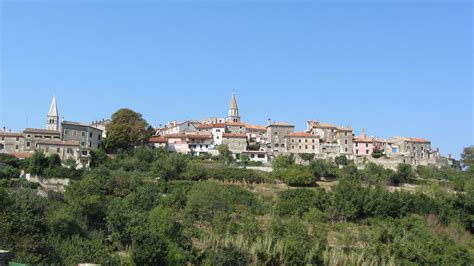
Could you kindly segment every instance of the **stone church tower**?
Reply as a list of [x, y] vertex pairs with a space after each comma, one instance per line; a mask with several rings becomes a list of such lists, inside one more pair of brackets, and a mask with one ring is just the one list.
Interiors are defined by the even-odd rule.
[[239, 112], [236, 100], [235, 94], [233, 92], [229, 108], [228, 115], [226, 118], [226, 122], [240, 122], [240, 119]]
[[49, 130], [54, 130], [58, 131], [59, 129], [59, 119], [56, 101], [56, 99], [57, 98], [53, 97], [47, 116], [46, 129]]

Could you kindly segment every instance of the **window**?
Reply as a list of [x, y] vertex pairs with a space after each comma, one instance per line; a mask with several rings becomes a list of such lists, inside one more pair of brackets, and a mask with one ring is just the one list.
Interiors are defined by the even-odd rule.
[[81, 141], [80, 144], [80, 146], [84, 147], [85, 146], [85, 142], [83, 141]]
[[217, 129], [216, 132], [220, 132], [220, 129]]
[[313, 138], [312, 143], [315, 143], [315, 140]]
[[254, 158], [255, 156], [255, 154], [251, 154], [251, 158]]
[[204, 146], [207, 148], [208, 148], [208, 145]]
[[313, 145], [312, 147], [313, 151], [315, 149], [315, 145]]
[[28, 142], [26, 144], [27, 147], [30, 147], [32, 145], [30, 144], [32, 143]]
[[299, 149], [301, 149], [301, 146], [299, 146]]
[[309, 140], [305, 139], [305, 143], [309, 142], [307, 141]]
[[348, 148], [345, 148], [345, 152], [347, 153], [348, 152]]
[[347, 132], [345, 132], [345, 136], [347, 136]]
[[91, 138], [93, 137], [93, 133], [91, 131], [89, 134], [90, 139]]
[[82, 137], [86, 137], [86, 132], [84, 131], [82, 131], [81, 134]]
[[305, 145], [305, 149], [308, 149], [308, 145]]
[[2, 141], [6, 140], [4, 139], [6, 138], [2, 136]]
[[82, 155], [87, 156], [88, 154], [87, 150], [83, 150], [82, 153]]
[[369, 154], [369, 150], [366, 150], [366, 154]]
[[279, 132], [275, 132], [274, 135], [277, 135], [278, 133]]
[[294, 145], [290, 147], [293, 149], [296, 147]]
[[281, 147], [285, 147], [285, 144], [281, 144]]
[[32, 135], [27, 135], [28, 138], [32, 137], [30, 136]]
[[60, 148], [57, 148], [57, 152], [59, 155], [60, 152]]
[[73, 154], [73, 150], [70, 148], [68, 148], [67, 151], [68, 154]]
[[16, 144], [15, 149], [18, 150], [19, 148], [18, 144], [17, 146]]
[[299, 139], [299, 143], [301, 143], [301, 139]]
[[292, 142], [294, 142], [294, 139], [292, 139]]
[[89, 142], [89, 147], [92, 147], [92, 142]]
[[216, 139], [219, 139], [221, 137], [217, 136]]
[[263, 159], [261, 158], [265, 158], [265, 154], [258, 154], [258, 158]]
[[275, 143], [275, 147], [279, 147], [279, 146], [278, 142], [276, 145]]
[[98, 140], [101, 140], [101, 134], [98, 134]]
[[355, 143], [355, 146], [358, 147], [358, 143]]
[[366, 143], [366, 147], [370, 146], [368, 145], [370, 144]]
[[19, 137], [16, 137], [16, 141], [19, 141]]
[[345, 144], [348, 144], [348, 142], [349, 141], [345, 140]]
[[356, 154], [359, 154], [359, 150], [357, 148], [356, 150]]

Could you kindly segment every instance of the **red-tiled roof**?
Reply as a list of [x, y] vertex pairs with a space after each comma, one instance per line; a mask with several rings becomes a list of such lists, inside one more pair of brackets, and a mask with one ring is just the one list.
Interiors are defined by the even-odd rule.
[[246, 124], [241, 122], [226, 122], [225, 125], [228, 126], [246, 126]]
[[167, 143], [167, 138], [159, 136], [160, 137], [152, 137], [149, 139], [149, 143]]
[[214, 124], [201, 124], [196, 127], [199, 129], [203, 129], [220, 128], [224, 128], [225, 126], [225, 124], [223, 123], [218, 123]]
[[224, 132], [223, 137], [230, 138], [247, 138], [246, 134], [242, 133], [225, 133]]
[[426, 143], [431, 142], [427, 140], [422, 138], [408, 138], [407, 137], [408, 141], [422, 143]]
[[11, 153], [8, 153], [13, 156], [14, 156], [19, 159], [23, 159], [32, 157], [33, 155], [33, 153], [31, 152], [15, 152]]
[[288, 137], [308, 137], [319, 138], [319, 136], [315, 135], [305, 132], [295, 132], [287, 134]]
[[22, 132], [27, 133], [42, 133], [55, 134], [59, 135], [60, 133], [60, 131], [54, 130], [41, 129], [31, 128], [27, 128]]
[[255, 125], [246, 124], [246, 128], [248, 129], [262, 131], [266, 131], [266, 127], [265, 126]]

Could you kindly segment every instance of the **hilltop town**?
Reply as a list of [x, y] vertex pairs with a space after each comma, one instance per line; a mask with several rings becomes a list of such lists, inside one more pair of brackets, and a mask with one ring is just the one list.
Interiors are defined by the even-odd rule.
[[[179, 122], [173, 121], [154, 129], [155, 134], [149, 140], [149, 146], [153, 148], [162, 148], [168, 151], [195, 156], [218, 156], [218, 145], [227, 145], [235, 160], [247, 159], [262, 165], [270, 165], [273, 159], [280, 155], [293, 155], [297, 163], [304, 164], [313, 159], [322, 159], [333, 160], [341, 156], [354, 161], [356, 165], [363, 166], [367, 161], [394, 169], [400, 164], [446, 167], [460, 168], [459, 162], [450, 156], [444, 157], [438, 149], [433, 149], [430, 141], [423, 138], [403, 137], [398, 136], [386, 139], [366, 135], [364, 131], [356, 136], [350, 126], [341, 126], [313, 120], [308, 121], [304, 131], [298, 133], [292, 123], [268, 120], [266, 125], [255, 125], [244, 122], [239, 114], [236, 96], [232, 94], [227, 115], [226, 117], [217, 117]], [[78, 165], [88, 167], [91, 151], [100, 147], [107, 134], [106, 127], [110, 120], [95, 121], [91, 123], [84, 123], [60, 120], [56, 100], [53, 96], [46, 118], [46, 128], [27, 128], [20, 132], [12, 132], [4, 128], [0, 133], [0, 153], [7, 153], [19, 158], [29, 158], [36, 151], [41, 151], [47, 155], [58, 154], [62, 161], [73, 160]]]

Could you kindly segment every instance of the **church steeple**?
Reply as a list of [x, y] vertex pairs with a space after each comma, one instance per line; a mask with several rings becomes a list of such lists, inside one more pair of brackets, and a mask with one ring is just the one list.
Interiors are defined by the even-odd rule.
[[227, 122], [240, 122], [239, 110], [238, 109], [236, 98], [234, 93], [233, 92], [229, 107], [228, 114], [227, 118], [226, 119]]
[[53, 96], [51, 104], [47, 116], [46, 129], [51, 130], [59, 130], [59, 120], [58, 111], [57, 107], [56, 98]]

